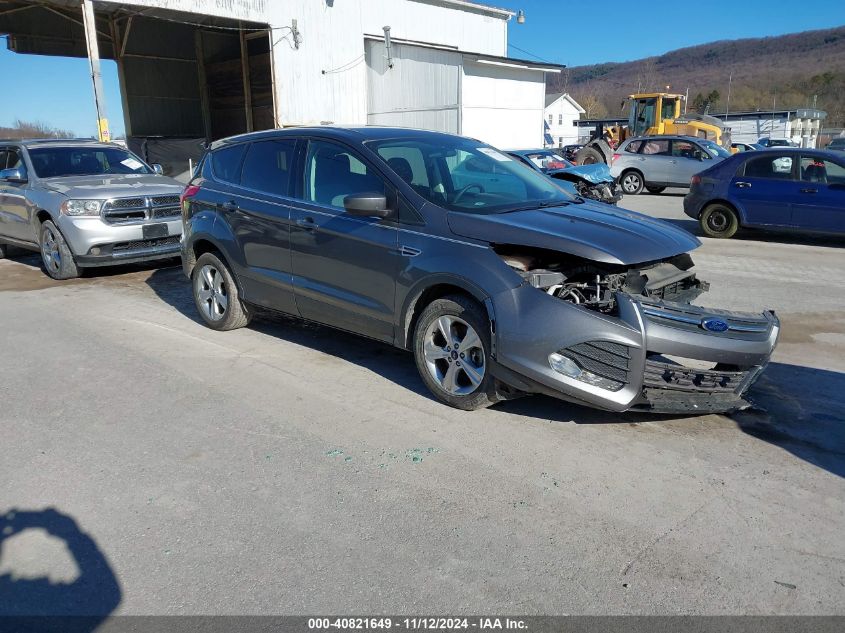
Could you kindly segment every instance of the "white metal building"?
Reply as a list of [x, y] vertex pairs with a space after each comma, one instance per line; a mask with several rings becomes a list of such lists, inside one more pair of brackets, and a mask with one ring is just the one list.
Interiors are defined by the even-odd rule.
[[[251, 130], [305, 124], [384, 124], [420, 127], [472, 136], [497, 146], [519, 148], [536, 147], [543, 143], [543, 114], [546, 72], [560, 72], [560, 67], [507, 58], [507, 26], [513, 12], [462, 0], [47, 0], [37, 3], [20, 0], [0, 0], [0, 33], [9, 34], [9, 49], [21, 53], [91, 57], [92, 53], [117, 62], [129, 145], [166, 139], [213, 139]], [[84, 30], [85, 7], [93, 17], [94, 27]], [[99, 103], [103, 117], [110, 104]]]
[[545, 96], [544, 122], [545, 134], [544, 142], [546, 147], [560, 147], [564, 145], [579, 143], [578, 129], [574, 124], [586, 111], [567, 93], [552, 93]]
[[730, 129], [732, 141], [752, 143], [763, 137], [786, 139], [801, 147], [816, 147], [822, 123], [828, 114], [824, 111], [812, 108], [799, 108], [801, 109], [765, 111], [733, 112], [729, 114], [710, 113], [723, 120]]

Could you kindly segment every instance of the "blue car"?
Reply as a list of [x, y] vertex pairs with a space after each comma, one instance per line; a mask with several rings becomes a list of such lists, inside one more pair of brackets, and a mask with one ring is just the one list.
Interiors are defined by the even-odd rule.
[[621, 200], [622, 195], [607, 165], [603, 164], [576, 165], [563, 158], [558, 151], [547, 149], [535, 149], [533, 150], [507, 150], [507, 154], [535, 170], [559, 182], [560, 186], [571, 193], [587, 198], [614, 205]]
[[739, 153], [692, 177], [689, 194], [684, 198], [684, 212], [698, 221], [705, 235], [717, 238], [730, 238], [741, 228], [777, 229], [817, 233], [845, 234], [845, 155], [838, 152], [800, 148], [778, 148]]

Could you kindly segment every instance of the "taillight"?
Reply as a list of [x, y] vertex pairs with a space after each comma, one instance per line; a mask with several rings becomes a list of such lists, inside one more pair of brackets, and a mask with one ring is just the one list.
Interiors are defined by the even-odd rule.
[[691, 177], [690, 185], [693, 186], [698, 185], [700, 184], [702, 180], [700, 176], [699, 175], [695, 175]]
[[188, 212], [187, 204], [187, 200], [195, 195], [200, 191], [200, 186], [188, 184], [180, 195], [180, 206], [184, 212]]
[[620, 158], [620, 154], [615, 153], [612, 155], [611, 164], [612, 164], [618, 159]]

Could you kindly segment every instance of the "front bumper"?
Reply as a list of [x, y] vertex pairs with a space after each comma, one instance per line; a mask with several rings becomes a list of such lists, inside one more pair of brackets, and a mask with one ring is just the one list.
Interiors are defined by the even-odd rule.
[[[182, 227], [181, 218], [164, 221], [151, 221], [126, 224], [107, 224], [98, 217], [75, 217], [61, 216], [58, 220], [59, 228], [73, 252], [78, 265], [85, 267], [139, 262], [170, 258], [179, 256]], [[144, 236], [144, 225], [161, 224], [166, 225], [166, 234], [159, 237]]]
[[[743, 397], [767, 364], [777, 341], [781, 325], [772, 311], [759, 314], [736, 313], [654, 300], [617, 293], [619, 317], [612, 317], [573, 305], [526, 286], [493, 297], [496, 325], [494, 354], [503, 381], [523, 390], [540, 392], [594, 407], [614, 411], [636, 410], [657, 413], [698, 413], [727, 412], [750, 406]], [[560, 354], [574, 362], [592, 378], [592, 383], [557, 372], [550, 366], [549, 355], [553, 353]], [[728, 326], [724, 333], [704, 330], [701, 324], [705, 318], [717, 319]]]

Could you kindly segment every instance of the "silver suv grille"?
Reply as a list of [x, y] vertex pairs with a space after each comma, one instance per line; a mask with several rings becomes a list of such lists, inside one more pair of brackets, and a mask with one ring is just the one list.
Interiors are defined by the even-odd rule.
[[175, 219], [180, 216], [179, 195], [163, 195], [157, 196], [111, 199], [104, 204], [101, 214], [103, 221], [109, 224], [122, 224], [143, 222], [147, 220], [156, 220]]

